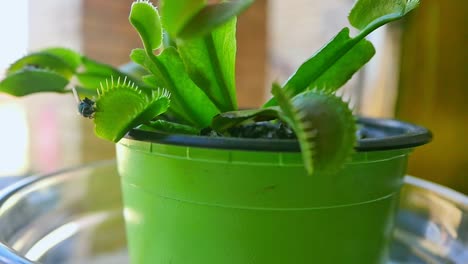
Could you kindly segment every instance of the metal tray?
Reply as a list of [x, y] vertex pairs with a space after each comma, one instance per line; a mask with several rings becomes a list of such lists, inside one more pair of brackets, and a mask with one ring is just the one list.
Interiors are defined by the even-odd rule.
[[[107, 263], [111, 264], [128, 263], [119, 180], [114, 161], [106, 161], [62, 171], [49, 175], [27, 178], [3, 190], [0, 194], [0, 264], [44, 263], [63, 264], [73, 263], [102, 264]], [[390, 249], [391, 264], [445, 263], [468, 264], [468, 197], [444, 187], [417, 178], [406, 176], [396, 226], [393, 235], [393, 239]]]

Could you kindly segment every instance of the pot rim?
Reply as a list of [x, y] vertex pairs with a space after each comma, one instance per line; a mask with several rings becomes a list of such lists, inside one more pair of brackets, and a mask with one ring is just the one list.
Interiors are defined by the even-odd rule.
[[[194, 147], [218, 149], [255, 151], [280, 152], [300, 152], [300, 147], [297, 140], [287, 139], [261, 139], [199, 136], [176, 134], [168, 134], [160, 132], [137, 129], [133, 129], [124, 137], [127, 139], [162, 144]], [[355, 148], [357, 152], [392, 150], [412, 148], [426, 144], [432, 140], [432, 134], [428, 129], [414, 124], [392, 119], [388, 119], [361, 117], [357, 117], [357, 122], [360, 127], [361, 134], [366, 134], [368, 137], [358, 139]]]

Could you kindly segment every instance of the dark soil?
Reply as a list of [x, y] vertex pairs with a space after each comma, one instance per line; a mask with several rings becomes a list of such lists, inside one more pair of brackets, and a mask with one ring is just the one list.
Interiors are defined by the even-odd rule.
[[[261, 122], [251, 123], [230, 128], [226, 132], [222, 133], [216, 131], [211, 128], [206, 128], [201, 131], [200, 135], [204, 136], [217, 137], [225, 137], [248, 138], [275, 139], [296, 139], [296, 136], [293, 130], [286, 124], [282, 122], [263, 121]], [[357, 139], [362, 139], [372, 137], [371, 135], [368, 135], [367, 131], [360, 126], [356, 132]]]
[[295, 139], [296, 136], [292, 129], [283, 122], [273, 122], [266, 121], [262, 122], [251, 123], [230, 128], [224, 133], [220, 133], [210, 128], [203, 129], [200, 134], [204, 136], [224, 137], [251, 138], [276, 139]]

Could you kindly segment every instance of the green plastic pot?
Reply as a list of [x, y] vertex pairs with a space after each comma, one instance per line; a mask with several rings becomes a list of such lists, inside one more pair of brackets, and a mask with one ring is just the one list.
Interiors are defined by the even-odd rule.
[[365, 138], [360, 140], [352, 160], [336, 173], [307, 175], [303, 166], [297, 141], [234, 139], [168, 135], [138, 130], [132, 130], [117, 146], [117, 159], [123, 192], [128, 244], [132, 263], [143, 264], [213, 264], [360, 263], [385, 263], [387, 244], [390, 238], [402, 180], [406, 169], [408, 155], [414, 147], [428, 142], [431, 137], [430, 132], [420, 127], [392, 120], [360, 119]]

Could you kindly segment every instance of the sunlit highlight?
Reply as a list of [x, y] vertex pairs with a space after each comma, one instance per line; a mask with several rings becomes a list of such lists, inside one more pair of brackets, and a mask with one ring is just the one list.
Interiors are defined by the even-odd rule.
[[0, 176], [11, 176], [22, 175], [26, 173], [28, 168], [29, 162], [28, 149], [29, 151], [29, 129], [27, 121], [27, 115], [25, 109], [20, 105], [14, 102], [10, 102], [2, 103], [0, 100], [0, 119], [3, 124], [9, 124], [7, 125], [3, 125], [0, 130]]

